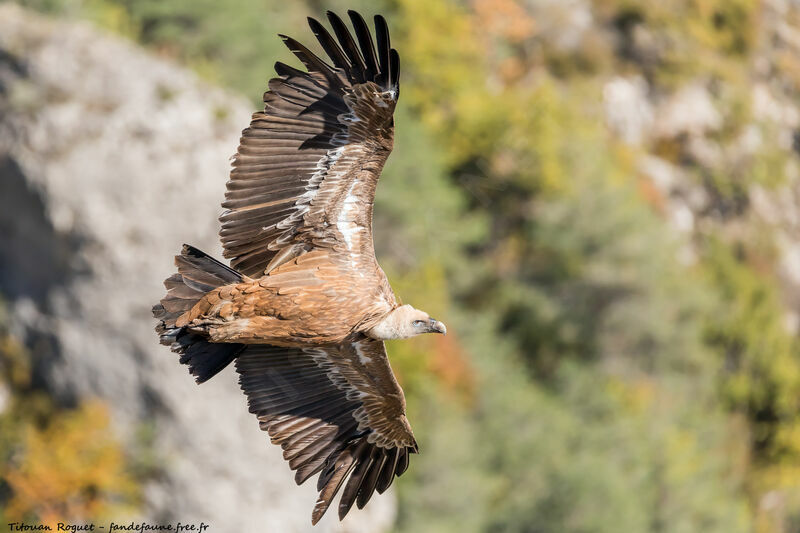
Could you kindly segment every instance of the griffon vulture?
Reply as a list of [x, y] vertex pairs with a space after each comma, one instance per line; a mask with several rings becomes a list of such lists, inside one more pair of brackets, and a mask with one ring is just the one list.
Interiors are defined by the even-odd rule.
[[317, 473], [319, 495], [311, 519], [316, 524], [343, 486], [338, 512], [342, 519], [355, 502], [362, 509], [376, 489], [381, 494], [408, 467], [409, 455], [418, 448], [405, 414], [405, 399], [389, 365], [383, 341], [432, 332], [445, 333], [445, 325], [408, 305], [400, 305], [374, 255], [371, 226], [374, 195], [379, 175], [393, 146], [393, 114], [399, 94], [399, 56], [390, 44], [386, 21], [375, 16], [375, 43], [362, 16], [349, 10], [356, 39], [337, 15], [327, 13], [336, 39], [318, 21], [309, 18], [310, 27], [330, 60], [325, 62], [294, 39], [281, 35], [284, 42], [306, 67], [307, 73], [279, 62], [274, 66], [279, 77], [270, 80], [263, 113], [257, 112], [243, 132], [227, 186], [220, 235], [229, 267], [188, 245], [175, 260], [179, 271], [164, 282], [168, 293], [153, 310], [161, 343], [170, 345], [200, 384], [234, 361], [250, 408], [274, 443], [280, 444], [298, 485]]

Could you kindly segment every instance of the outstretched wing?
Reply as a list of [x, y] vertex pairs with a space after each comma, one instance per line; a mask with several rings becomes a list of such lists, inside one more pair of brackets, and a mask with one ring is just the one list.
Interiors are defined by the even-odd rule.
[[348, 11], [358, 43], [356, 43], [342, 20], [331, 12], [327, 14], [337, 40], [316, 20], [309, 18], [309, 25], [332, 63], [326, 63], [293, 38], [280, 36], [309, 72], [304, 72], [279, 62], [274, 66], [279, 77], [271, 80], [264, 96], [265, 110], [253, 115], [250, 127], [244, 130], [228, 184], [220, 234], [226, 258], [231, 258], [232, 267], [246, 275], [257, 277], [298, 255], [317, 247], [330, 248], [355, 268], [363, 257], [373, 257], [371, 223], [374, 192], [380, 172], [392, 148], [393, 136], [393, 114], [398, 95], [399, 57], [391, 47], [386, 22], [380, 15], [374, 17], [377, 50], [366, 23], [357, 12]]
[[312, 516], [314, 524], [321, 518], [340, 489], [344, 487], [338, 510], [340, 520], [346, 515], [355, 502], [362, 509], [376, 489], [380, 494], [408, 467], [409, 453], [417, 453], [417, 445], [406, 417], [404, 396], [391, 370], [383, 342], [358, 336], [341, 345], [306, 348], [284, 348], [265, 345], [252, 345], [245, 348], [236, 361], [240, 384], [247, 396], [250, 411], [258, 416], [261, 428], [269, 433], [273, 443], [281, 445], [298, 484], [319, 472], [317, 488], [320, 492]]

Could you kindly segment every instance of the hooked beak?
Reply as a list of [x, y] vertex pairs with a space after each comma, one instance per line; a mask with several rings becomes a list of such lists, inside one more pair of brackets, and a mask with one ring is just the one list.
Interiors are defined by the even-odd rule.
[[440, 333], [446, 336], [446, 327], [443, 323], [432, 318], [430, 318], [428, 322], [428, 332], [433, 333]]

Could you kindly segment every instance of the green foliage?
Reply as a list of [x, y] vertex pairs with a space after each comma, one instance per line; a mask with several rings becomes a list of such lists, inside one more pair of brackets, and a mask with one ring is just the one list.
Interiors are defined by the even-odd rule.
[[[717, 76], [727, 80], [741, 75], [747, 67], [746, 60], [756, 45], [756, 24], [760, 2], [756, 0], [670, 0], [644, 3], [633, 0], [596, 0], [598, 13], [621, 30], [625, 39], [624, 46], [632, 48], [623, 50], [622, 58], [627, 61], [633, 61], [653, 80], [670, 87], [675, 87], [695, 76]], [[646, 43], [635, 44], [637, 30], [647, 32]]]
[[421, 455], [415, 458], [416, 468], [408, 472], [414, 486], [402, 485], [400, 531], [547, 531], [570, 532], [664, 531], [709, 531], [730, 532], [747, 530], [748, 513], [745, 501], [737, 492], [740, 482], [729, 468], [724, 417], [707, 393], [677, 379], [657, 381], [647, 378], [633, 383], [613, 377], [603, 378], [579, 365], [562, 369], [561, 379], [568, 386], [557, 394], [532, 386], [509, 353], [510, 347], [493, 339], [468, 337], [475, 356], [481, 393], [474, 406], [455, 406], [433, 390], [426, 391], [425, 408], [413, 413], [415, 422], [429, 429], [420, 433]]
[[[517, 281], [505, 284], [498, 307], [508, 309], [503, 316], [504, 329], [521, 343], [520, 347], [530, 360], [536, 372], [550, 377], [561, 362], [569, 358], [613, 361], [622, 366], [656, 372], [681, 370], [690, 373], [713, 370], [713, 365], [700, 345], [700, 326], [707, 307], [703, 294], [706, 288], [677, 261], [682, 243], [675, 241], [628, 186], [590, 181], [556, 202], [549, 201], [535, 207], [536, 216], [526, 224], [526, 242], [531, 247], [521, 254]], [[652, 242], [657, 242], [661, 245], [654, 250]]]
[[777, 291], [770, 279], [756, 274], [743, 257], [745, 250], [740, 246], [732, 250], [718, 241], [710, 244], [708, 254], [709, 272], [722, 294], [722, 304], [709, 322], [707, 332], [708, 340], [725, 358], [725, 372], [722, 376], [721, 391], [732, 409], [743, 412], [752, 420], [750, 436], [752, 448], [757, 452], [758, 468], [752, 482], [757, 493], [776, 486], [796, 487], [796, 476], [800, 471], [800, 362], [797, 355], [800, 350], [797, 339], [787, 331]]

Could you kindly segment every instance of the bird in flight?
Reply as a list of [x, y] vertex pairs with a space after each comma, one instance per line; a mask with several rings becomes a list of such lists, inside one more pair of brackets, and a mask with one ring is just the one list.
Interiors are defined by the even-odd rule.
[[318, 497], [312, 515], [312, 524], [322, 517], [341, 488], [338, 516], [341, 520], [355, 504], [362, 509], [376, 489], [381, 494], [408, 468], [410, 454], [418, 451], [405, 411], [405, 398], [388, 362], [384, 341], [429, 333], [447, 333], [444, 325], [423, 311], [399, 303], [375, 257], [372, 233], [373, 202], [379, 175], [393, 147], [394, 111], [399, 95], [399, 54], [391, 47], [387, 23], [380, 15], [374, 17], [375, 41], [364, 19], [355, 11], [348, 12], [355, 36], [335, 13], [326, 13], [335, 37], [318, 21], [309, 17], [310, 27], [328, 58], [327, 62], [290, 37], [280, 36], [307, 71], [278, 62], [264, 98], [265, 110], [254, 114], [234, 157], [221, 217], [221, 242], [231, 267], [186, 244], [175, 260], [178, 271], [166, 280], [167, 295], [153, 309], [161, 343], [170, 346], [200, 384], [234, 361], [250, 409], [273, 442], [280, 445], [299, 485], [318, 473]]

